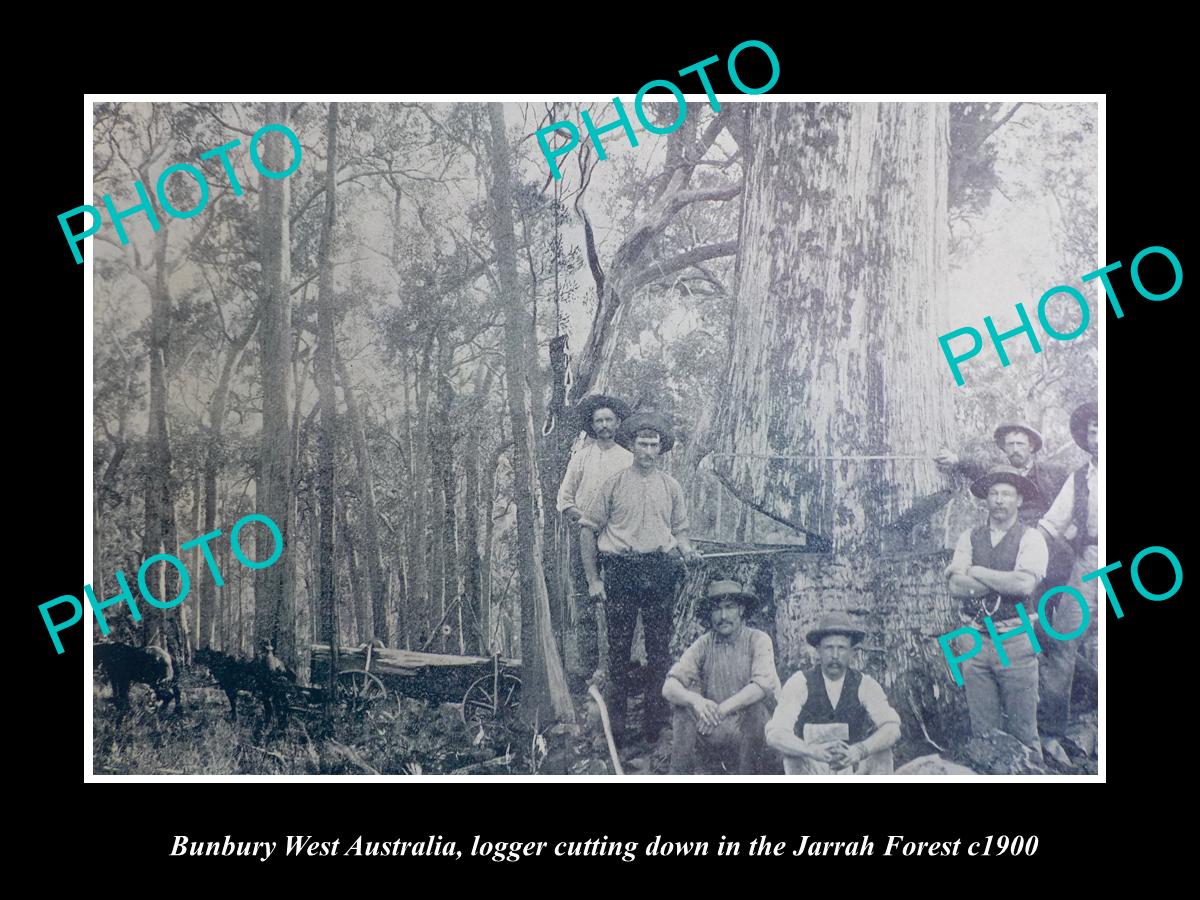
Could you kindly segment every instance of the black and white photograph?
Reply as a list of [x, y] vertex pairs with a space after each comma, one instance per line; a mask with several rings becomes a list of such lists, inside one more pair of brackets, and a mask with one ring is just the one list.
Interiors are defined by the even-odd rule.
[[[614, 99], [244, 99], [104, 98], [91, 102], [91, 195], [62, 224], [64, 254], [90, 273], [90, 585], [43, 612], [47, 645], [82, 629], [91, 678], [86, 780], [326, 776], [710, 779], [1103, 779], [1104, 566], [1099, 323], [1108, 309], [1100, 255], [1103, 97], [799, 101], [789, 94], [692, 94], [677, 99], [663, 87]], [[1151, 254], [1140, 265], [1147, 290], [1166, 292], [1174, 258]]]

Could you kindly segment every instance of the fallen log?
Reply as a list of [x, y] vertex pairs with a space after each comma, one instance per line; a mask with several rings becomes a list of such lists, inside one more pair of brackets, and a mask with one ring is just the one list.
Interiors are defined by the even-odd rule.
[[[402, 676], [414, 676], [428, 669], [470, 667], [493, 664], [491, 658], [383, 648], [372, 648], [369, 671], [377, 674], [381, 673]], [[339, 666], [341, 671], [367, 669], [367, 648], [339, 648]], [[329, 665], [330, 647], [325, 644], [313, 644], [311, 650], [313, 664]], [[502, 668], [518, 668], [522, 661], [518, 658], [500, 658], [499, 662]]]

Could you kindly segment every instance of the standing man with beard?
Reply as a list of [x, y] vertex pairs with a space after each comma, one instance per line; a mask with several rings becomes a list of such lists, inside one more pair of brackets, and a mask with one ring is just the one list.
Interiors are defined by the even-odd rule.
[[631, 452], [615, 442], [614, 438], [623, 420], [629, 418], [629, 408], [625, 402], [615, 397], [598, 394], [584, 398], [577, 406], [578, 424], [588, 437], [571, 457], [557, 497], [557, 510], [568, 518], [568, 529], [575, 533], [571, 557], [571, 571], [578, 616], [576, 630], [577, 658], [574, 669], [568, 673], [574, 690], [579, 690], [599, 666], [597, 618], [593, 602], [589, 598], [587, 577], [583, 566], [577, 526], [585, 508], [596, 490], [613, 474], [629, 467], [633, 460]]
[[609, 715], [615, 737], [624, 737], [628, 698], [632, 689], [631, 652], [638, 611], [642, 616], [647, 663], [644, 691], [642, 737], [652, 743], [667, 723], [668, 705], [660, 692], [668, 671], [674, 593], [685, 571], [684, 564], [702, 558], [688, 540], [688, 516], [682, 488], [674, 478], [659, 467], [659, 456], [673, 447], [673, 430], [664, 416], [654, 412], [638, 412], [622, 426], [623, 439], [633, 446], [634, 464], [610, 477], [593, 495], [580, 520], [580, 542], [590, 598], [605, 604], [609, 638]]
[[946, 574], [951, 595], [961, 599], [963, 618], [981, 632], [986, 617], [1003, 639], [1003, 659], [994, 640], [984, 640], [975, 655], [965, 656], [974, 644], [970, 635], [960, 635], [955, 642], [955, 652], [965, 659], [960, 669], [973, 733], [979, 736], [990, 730], [1004, 730], [1041, 756], [1037, 719], [1038, 701], [1038, 659], [1031, 622], [1036, 622], [1036, 613], [1021, 615], [1016, 604], [1024, 610], [1036, 609], [1039, 597], [1034, 593], [1046, 572], [1048, 552], [1040, 530], [1022, 524], [1018, 515], [1023, 504], [1040, 502], [1036, 485], [1009, 466], [998, 466], [970, 486], [973, 494], [987, 500], [988, 520], [982, 526], [962, 532]]
[[[1021, 523], [1034, 526], [1045, 512], [1050, 500], [1058, 494], [1067, 478], [1067, 466], [1044, 461], [1038, 457], [1043, 445], [1043, 439], [1038, 431], [1023, 423], [1004, 423], [995, 429], [993, 437], [996, 444], [1003, 452], [1011, 468], [1032, 482], [1038, 488], [1040, 501], [1023, 503], [1019, 516]], [[933, 459], [941, 470], [961, 473], [973, 482], [985, 475], [993, 464], [981, 459], [964, 458], [944, 448]], [[1070, 549], [1064, 546], [1066, 561], [1060, 564], [1064, 572], [1063, 579], [1069, 575], [1071, 563]], [[1055, 562], [1052, 558], [1048, 579], [1053, 577]]]
[[[1091, 457], [1064, 484], [1050, 508], [1039, 523], [1039, 527], [1054, 538], [1069, 541], [1078, 555], [1068, 583], [1086, 599], [1089, 615], [1087, 630], [1074, 640], [1043, 640], [1044, 657], [1041, 663], [1041, 704], [1039, 715], [1045, 753], [1063, 766], [1071, 763], [1062, 746], [1069, 719], [1071, 693], [1078, 652], [1095, 667], [1096, 661], [1095, 646], [1098, 580], [1083, 582], [1081, 576], [1098, 569], [1098, 526], [1096, 484], [1099, 448], [1097, 403], [1080, 404], [1072, 413], [1069, 426], [1075, 441]], [[1083, 610], [1075, 600], [1067, 597], [1050, 615], [1052, 628], [1059, 634], [1071, 634], [1082, 624]]]

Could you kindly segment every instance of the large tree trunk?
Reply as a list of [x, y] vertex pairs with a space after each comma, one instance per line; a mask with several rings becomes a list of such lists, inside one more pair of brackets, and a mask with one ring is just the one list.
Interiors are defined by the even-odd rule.
[[[292, 477], [291, 403], [293, 390], [291, 361], [292, 339], [290, 288], [289, 179], [260, 178], [263, 305], [260, 333], [263, 403], [263, 422], [256, 510], [274, 521], [283, 535], [284, 551], [275, 564], [255, 571], [254, 639], [273, 641], [277, 655], [290, 666], [296, 667], [293, 552], [291, 547], [294, 500]], [[270, 133], [262, 141], [265, 150], [264, 167], [282, 172], [291, 149], [282, 134]], [[258, 560], [269, 557], [272, 539], [265, 526], [257, 525], [255, 529]], [[287, 104], [268, 103], [265, 112], [268, 121], [287, 122]]]
[[946, 311], [948, 109], [930, 104], [753, 105], [747, 121], [747, 181], [742, 206], [732, 347], [725, 394], [717, 412], [714, 470], [741, 500], [808, 536], [809, 548], [832, 551], [827, 555], [790, 558], [775, 566], [781, 674], [789, 674], [812, 657], [803, 635], [828, 609], [844, 609], [859, 617], [870, 632], [855, 663], [880, 679], [913, 737], [925, 721], [938, 733], [932, 719], [956, 703], [935, 637], [958, 623], [940, 574], [946, 556], [940, 527], [930, 529], [929, 516], [946, 514], [947, 484], [928, 458], [938, 436], [952, 433], [951, 393], [929, 347], [950, 319]]
[[491, 131], [492, 205], [492, 229], [497, 257], [502, 306], [505, 314], [505, 372], [510, 420], [514, 439], [514, 497], [517, 509], [518, 553], [522, 617], [522, 638], [521, 647], [523, 694], [520, 714], [527, 722], [574, 721], [574, 713], [549, 618], [549, 604], [543, 572], [541, 529], [536, 501], [539, 488], [536, 461], [536, 443], [529, 384], [525, 372], [531, 361], [525, 355], [523, 312], [519, 301], [513, 221], [512, 178], [502, 105], [488, 104]]

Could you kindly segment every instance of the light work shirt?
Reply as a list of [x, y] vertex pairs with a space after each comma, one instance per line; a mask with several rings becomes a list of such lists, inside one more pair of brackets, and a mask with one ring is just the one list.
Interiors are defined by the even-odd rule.
[[611, 476], [594, 492], [583, 512], [580, 525], [590, 528], [598, 534], [597, 547], [601, 553], [648, 553], [656, 551], [672, 551], [677, 545], [676, 534], [688, 528], [686, 504], [681, 486], [672, 476], [656, 467], [644, 474], [636, 465], [632, 465]]
[[574, 506], [582, 512], [596, 490], [612, 475], [634, 463], [631, 451], [615, 443], [607, 449], [602, 449], [595, 440], [589, 439], [571, 457], [557, 497], [557, 511], [562, 512]]
[[[1049, 555], [1045, 539], [1036, 528], [1026, 527], [1018, 548], [1014, 571], [1023, 571], [1034, 575], [1039, 582], [1045, 578]], [[974, 564], [970, 529], [960, 535], [956, 545], [952, 562], [953, 567], [964, 569]], [[999, 530], [992, 527], [989, 521], [989, 533], [993, 548], [1007, 535], [1007, 530]]]
[[668, 673], [687, 688], [719, 703], [733, 696], [752, 683], [757, 685], [768, 695], [775, 695], [780, 687], [774, 661], [773, 648], [770, 638], [765, 632], [743, 625], [726, 639], [713, 631], [706, 632], [688, 647]]
[[[1075, 477], [1073, 473], [1064, 483], [1057, 497], [1039, 524], [1054, 536], [1064, 540], [1071, 540], [1077, 537], [1077, 526], [1073, 519], [1075, 496]], [[1088, 500], [1087, 517], [1089, 538], [1096, 538], [1098, 534], [1098, 522], [1096, 480], [1097, 471], [1093, 462], [1089, 460], [1087, 467], [1086, 482], [1088, 490]]]
[[[780, 692], [779, 703], [767, 728], [768, 732], [793, 735], [801, 711], [808, 699], [808, 689], [805, 670], [801, 670], [790, 677]], [[881, 686], [873, 677], [860, 671], [861, 679], [858, 692], [858, 700], [866, 710], [876, 729], [890, 722], [900, 724], [900, 719], [896, 711], [891, 707]], [[831, 705], [836, 708], [846, 676], [834, 682], [829, 680], [821, 673]]]

